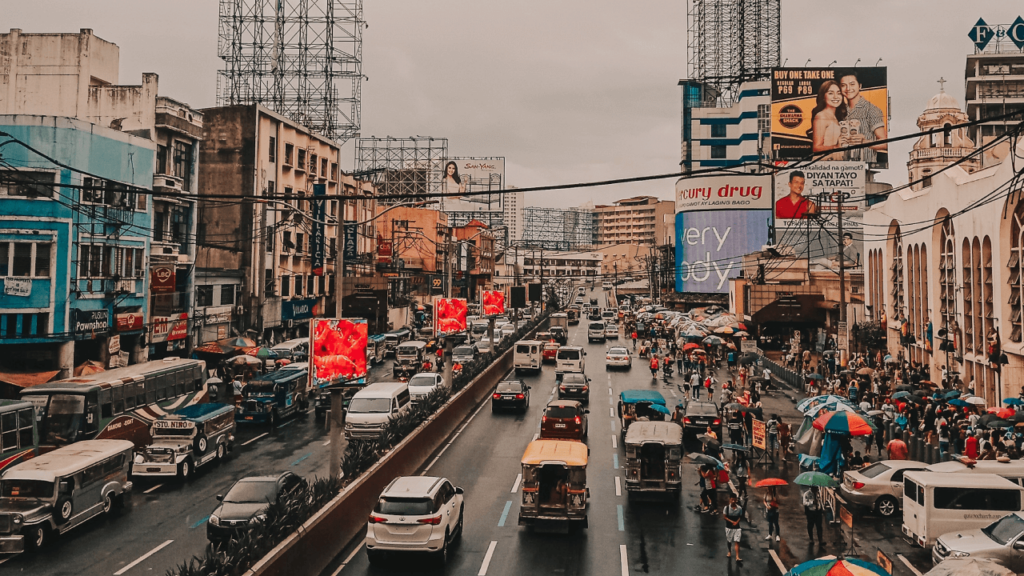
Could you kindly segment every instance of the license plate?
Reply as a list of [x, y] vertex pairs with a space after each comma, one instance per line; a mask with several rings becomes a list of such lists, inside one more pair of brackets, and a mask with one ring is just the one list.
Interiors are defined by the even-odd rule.
[[161, 470], [160, 468], [156, 468], [150, 467], [151, 468], [146, 468], [146, 471], [149, 472], [160, 472]]
[[253, 420], [253, 417], [251, 416], [247, 416], [246, 415], [245, 420]]
[[503, 396], [503, 399], [507, 400], [511, 400], [514, 399], [514, 396]]
[[556, 423], [555, 425], [554, 423], [554, 428], [561, 429], [562, 429], [566, 428], [566, 424], [560, 423]]

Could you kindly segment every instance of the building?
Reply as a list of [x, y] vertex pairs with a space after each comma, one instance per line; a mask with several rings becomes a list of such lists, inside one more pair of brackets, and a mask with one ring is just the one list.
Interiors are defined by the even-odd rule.
[[[1005, 115], [1024, 108], [1024, 54], [1016, 43], [1011, 30], [1019, 36], [1024, 34], [1024, 25], [1015, 24], [996, 26], [982, 26], [990, 32], [977, 35], [976, 52], [966, 56], [965, 76], [966, 88], [966, 114], [972, 120], [981, 120]], [[1007, 132], [1019, 122], [1019, 116], [997, 120], [991, 120], [969, 127], [967, 137], [979, 147], [984, 147]], [[998, 164], [1009, 154], [1009, 144], [1004, 140], [984, 152], [981, 164], [986, 167]], [[998, 34], [996, 28], [1003, 29]]]
[[[512, 244], [521, 239], [524, 228], [523, 214], [525, 198], [523, 192], [514, 190], [514, 187], [509, 186], [509, 191], [504, 193], [504, 202], [503, 206], [504, 214], [504, 224], [506, 228], [506, 240], [505, 245]], [[499, 244], [501, 244], [501, 239], [499, 234]]]
[[604, 257], [600, 252], [580, 251], [556, 251], [539, 248], [515, 248], [513, 252], [513, 261], [517, 263], [524, 282], [565, 279], [579, 281], [590, 279], [600, 281], [601, 267]]
[[908, 162], [909, 181], [915, 191], [931, 186], [931, 174], [947, 166], [952, 162], [960, 161], [962, 169], [971, 174], [981, 167], [981, 158], [971, 155], [977, 149], [968, 136], [968, 128], [953, 128], [969, 122], [969, 118], [952, 96], [940, 89], [940, 93], [932, 97], [917, 122], [918, 127], [921, 132], [942, 128], [945, 132], [923, 136], [915, 143]]
[[454, 251], [455, 265], [455, 273], [453, 297], [465, 297], [471, 302], [480, 301], [480, 291], [491, 289], [493, 276], [495, 271], [495, 234], [487, 225], [474, 219], [464, 226], [452, 227], [453, 241], [457, 244]]
[[[1016, 397], [1024, 381], [1024, 354], [1021, 268], [1024, 255], [1024, 206], [1011, 155], [1000, 162], [971, 173], [958, 165], [933, 175], [924, 185], [897, 191], [865, 211], [864, 228], [874, 233], [865, 239], [867, 311], [871, 318], [886, 325], [888, 353], [927, 365], [935, 382], [940, 382], [942, 366], [949, 366], [991, 406], [1000, 406], [1003, 398]], [[954, 160], [969, 140], [936, 142], [937, 156]], [[922, 117], [933, 116], [936, 102], [945, 107], [954, 104], [941, 93], [931, 100]], [[908, 336], [902, 337], [900, 329], [905, 322]], [[950, 336], [947, 347], [942, 336]], [[1015, 154], [1024, 153], [1020, 144]]]
[[643, 261], [643, 256], [650, 254], [650, 247], [637, 244], [626, 243], [622, 244], [616, 244], [594, 249], [603, 255], [601, 267], [601, 273], [604, 278], [616, 281], [621, 279], [632, 278], [634, 274], [641, 276], [646, 275], [646, 265]]
[[519, 243], [523, 246], [541, 246], [550, 250], [565, 250], [588, 249], [595, 244], [595, 222], [593, 208], [557, 208], [523, 207], [523, 230]]
[[144, 330], [151, 276], [147, 267], [153, 212], [151, 194], [156, 146], [152, 140], [73, 118], [40, 115], [0, 114], [0, 132], [14, 141], [4, 147], [0, 173], [0, 273], [5, 290], [0, 300], [0, 370], [7, 373], [0, 380], [14, 384], [30, 384], [25, 373], [46, 373], [39, 383], [54, 377], [69, 377], [76, 366], [91, 360], [108, 367], [137, 362], [146, 358]]
[[727, 167], [750, 162], [756, 162], [769, 156], [771, 103], [770, 81], [764, 80], [746, 82], [740, 85], [734, 105], [721, 106], [722, 100], [714, 88], [697, 80], [679, 80], [682, 93], [681, 108], [681, 154], [680, 169], [684, 173], [703, 168]]
[[652, 196], [641, 196], [616, 201], [611, 206], [599, 205], [594, 208], [594, 214], [596, 221], [596, 243], [598, 247], [628, 244], [664, 245], [673, 243], [671, 232], [674, 228], [675, 201], [661, 201]]

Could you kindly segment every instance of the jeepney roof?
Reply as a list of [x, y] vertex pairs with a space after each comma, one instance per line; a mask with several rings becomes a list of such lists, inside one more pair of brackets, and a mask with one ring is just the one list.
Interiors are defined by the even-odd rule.
[[134, 447], [134, 442], [123, 440], [104, 439], [100, 440], [83, 440], [20, 463], [8, 469], [1, 477], [6, 480], [15, 479], [55, 482], [56, 478], [67, 476], [101, 460], [125, 452], [131, 451]]
[[233, 411], [234, 407], [226, 404], [218, 403], [204, 403], [184, 407], [171, 414], [163, 416], [160, 420], [187, 420], [197, 422], [202, 422]]
[[625, 442], [628, 445], [633, 444], [638, 445], [646, 443], [660, 443], [668, 445], [682, 445], [683, 430], [679, 425], [671, 422], [654, 422], [638, 421], [631, 424], [627, 431]]
[[539, 465], [545, 462], [561, 462], [568, 466], [585, 467], [588, 460], [587, 447], [583, 442], [568, 440], [534, 440], [528, 446], [522, 457], [522, 465]]
[[376, 335], [372, 335], [368, 336], [368, 341], [371, 342], [381, 342], [385, 340], [385, 335], [383, 334], [378, 334]]
[[426, 343], [421, 341], [407, 341], [400, 344], [398, 346], [399, 349], [422, 349], [426, 347]]
[[620, 398], [623, 403], [630, 404], [641, 402], [647, 402], [664, 406], [666, 405], [666, 401], [663, 395], [658, 392], [650, 390], [627, 390], [620, 393]]

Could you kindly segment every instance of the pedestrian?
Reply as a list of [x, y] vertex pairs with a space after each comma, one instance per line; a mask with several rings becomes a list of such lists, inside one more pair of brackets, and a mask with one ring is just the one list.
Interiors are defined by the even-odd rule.
[[690, 381], [690, 386], [693, 400], [699, 400], [700, 394], [699, 395], [700, 385], [700, 379], [698, 374], [696, 371], [691, 374]]
[[740, 521], [743, 516], [743, 509], [738, 504], [736, 494], [730, 494], [729, 503], [723, 510], [723, 518], [725, 519], [726, 529], [727, 559], [731, 555], [728, 550], [731, 545], [734, 552], [737, 565], [742, 565], [742, 560], [739, 556], [741, 533]]
[[633, 344], [633, 348], [634, 352], [636, 350], [637, 340], [637, 332], [634, 330], [631, 334]]
[[763, 501], [765, 508], [765, 514], [768, 524], [768, 534], [765, 538], [766, 541], [770, 541], [774, 535], [776, 542], [780, 542], [779, 509], [779, 505], [774, 486], [768, 490], [764, 497]]
[[209, 400], [212, 402], [217, 402], [218, 400], [219, 391], [218, 387], [216, 383], [210, 383], [208, 387]]
[[736, 480], [737, 492], [744, 504], [747, 498], [747, 493], [746, 489], [749, 476], [749, 471], [745, 455], [742, 451], [734, 451], [733, 476]]
[[743, 425], [742, 418], [738, 411], [732, 413], [732, 415], [729, 420], [728, 427], [731, 444], [742, 445], [743, 443]]
[[708, 465], [703, 465], [698, 468], [699, 479], [697, 484], [700, 489], [700, 504], [699, 509], [700, 513], [704, 513], [710, 511], [710, 499], [708, 491], [708, 483], [706, 471]]
[[656, 354], [653, 353], [651, 354], [650, 369], [653, 377], [656, 379], [659, 365], [658, 362], [658, 358]]
[[822, 520], [823, 514], [814, 488], [809, 488], [802, 494], [802, 503], [804, 508], [807, 524], [807, 531], [810, 544], [813, 545], [814, 539], [814, 529], [817, 532], [819, 547], [823, 548], [825, 544], [823, 537], [823, 524]]
[[907, 460], [909, 455], [907, 446], [905, 442], [898, 438], [895, 438], [888, 443], [887, 448], [888, 456], [890, 460]]
[[685, 356], [682, 352], [677, 349], [676, 354], [677, 370], [682, 376], [683, 372], [683, 365]]
[[766, 423], [767, 449], [774, 462], [776, 452], [779, 450], [780, 445], [779, 440], [778, 427], [779, 417], [777, 414], [773, 414], [771, 418]]

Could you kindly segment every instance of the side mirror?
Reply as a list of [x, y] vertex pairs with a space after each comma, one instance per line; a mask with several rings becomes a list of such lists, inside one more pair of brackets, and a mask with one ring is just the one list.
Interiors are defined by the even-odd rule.
[[217, 496], [216, 494], [216, 500], [219, 501], [223, 501], [223, 495], [218, 494]]
[[1024, 551], [1024, 539], [1020, 539], [1013, 544], [1013, 549], [1019, 551]]
[[583, 410], [584, 414], [588, 414], [590, 413], [589, 409], [585, 409]]
[[456, 487], [455, 489], [455, 493], [459, 495], [463, 495], [465, 492], [463, 488], [461, 487]]
[[69, 491], [69, 482], [65, 481], [61, 481], [59, 485], [59, 491], [65, 493]]

